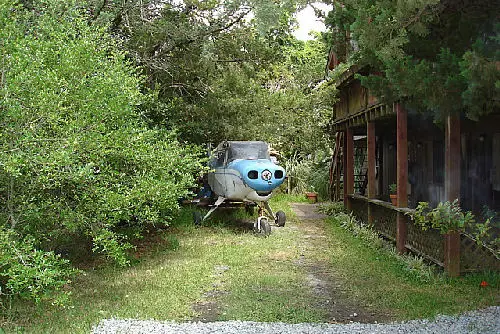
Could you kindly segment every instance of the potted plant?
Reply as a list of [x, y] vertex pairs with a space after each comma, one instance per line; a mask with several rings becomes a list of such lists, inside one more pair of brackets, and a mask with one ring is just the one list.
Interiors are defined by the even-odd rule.
[[397, 206], [397, 185], [394, 183], [389, 185], [389, 190], [391, 202], [394, 206]]
[[310, 201], [308, 202], [315, 203], [317, 202], [317, 193], [313, 191], [308, 191], [310, 192], [305, 192], [306, 198]]

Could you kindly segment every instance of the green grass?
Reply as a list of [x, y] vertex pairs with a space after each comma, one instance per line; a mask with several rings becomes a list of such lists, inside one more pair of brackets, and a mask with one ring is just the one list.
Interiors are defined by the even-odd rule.
[[[242, 226], [241, 219], [248, 218], [242, 209], [232, 214], [227, 212], [216, 214], [204, 227], [196, 228], [192, 225], [192, 210], [184, 209], [173, 229], [152, 235], [143, 242], [148, 248], [138, 247], [138, 253], [143, 254], [131, 267], [121, 268], [110, 266], [95, 269], [89, 268], [72, 285], [72, 304], [63, 309], [47, 304], [35, 305], [17, 300], [0, 320], [0, 326], [9, 332], [40, 333], [88, 333], [92, 327], [102, 319], [108, 317], [171, 320], [188, 320], [195, 316], [192, 306], [196, 302], [204, 299], [203, 294], [212, 289], [212, 285], [218, 278], [214, 276], [214, 266], [225, 265], [230, 267], [224, 277], [226, 284], [225, 288], [232, 291], [227, 303], [236, 304], [242, 300], [242, 305], [228, 306], [223, 317], [235, 319], [239, 317], [256, 320], [300, 322], [320, 320], [320, 311], [307, 310], [308, 292], [301, 285], [302, 275], [289, 264], [270, 267], [271, 257], [293, 241], [295, 232], [285, 229], [275, 230], [269, 238], [255, 237], [250, 224]], [[293, 217], [285, 196], [277, 196], [273, 209], [284, 209], [289, 217]], [[259, 310], [260, 317], [256, 317], [255, 310]], [[292, 291], [297, 296], [290, 298]], [[293, 246], [288, 252], [296, 251]]]
[[[212, 290], [214, 283], [223, 284], [218, 288], [228, 292], [217, 298], [221, 311], [220, 320], [234, 319], [259, 321], [308, 322], [324, 321], [325, 311], [314, 306], [315, 296], [305, 281], [307, 273], [295, 263], [304, 247], [299, 229], [301, 224], [290, 209], [288, 202], [306, 202], [303, 196], [278, 195], [273, 199], [272, 208], [286, 211], [289, 223], [285, 228], [274, 228], [269, 238], [255, 236], [251, 230], [251, 219], [241, 210], [231, 214], [227, 212], [214, 215], [203, 227], [195, 228], [192, 224], [192, 211], [186, 207], [171, 229], [157, 232], [147, 237], [136, 250], [140, 257], [131, 267], [121, 268], [110, 266], [90, 267], [71, 285], [72, 304], [63, 309], [48, 304], [34, 305], [16, 300], [0, 320], [0, 326], [8, 333], [86, 333], [102, 319], [111, 317], [186, 321], [196, 316], [193, 305], [206, 299], [203, 294]], [[410, 275], [405, 264], [386, 251], [369, 249], [363, 242], [339, 226], [337, 222], [329, 220], [326, 226], [328, 233], [328, 241], [313, 250], [312, 258], [329, 264], [340, 285], [344, 286], [350, 296], [363, 301], [365, 306], [389, 311], [397, 319], [426, 317], [441, 313], [455, 313], [498, 304], [499, 274], [468, 276], [452, 280], [438, 277], [427, 282]], [[221, 275], [217, 275], [214, 268], [220, 266], [230, 267]], [[480, 289], [479, 284], [484, 278], [491, 286]], [[249, 220], [248, 224], [241, 223], [245, 219]]]
[[[355, 237], [349, 232], [342, 228], [334, 218], [328, 218], [328, 224], [330, 240], [328, 252], [330, 256], [331, 265], [342, 278], [349, 284], [350, 294], [355, 298], [363, 301], [374, 308], [387, 310], [394, 314], [395, 318], [399, 320], [428, 317], [433, 317], [438, 314], [455, 314], [469, 310], [476, 309], [499, 304], [500, 298], [499, 289], [500, 277], [498, 273], [469, 274], [458, 278], [448, 278], [442, 274], [435, 274], [428, 278], [422, 279], [418, 274], [411, 271], [405, 262], [386, 249], [375, 249], [368, 247], [365, 241]], [[481, 280], [485, 280], [490, 284], [486, 289], [479, 286]]]

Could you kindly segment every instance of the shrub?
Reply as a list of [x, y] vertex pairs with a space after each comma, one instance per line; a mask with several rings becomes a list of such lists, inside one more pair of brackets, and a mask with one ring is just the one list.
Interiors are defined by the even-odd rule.
[[[151, 225], [168, 225], [173, 215], [179, 208], [178, 199], [188, 195], [202, 167], [199, 148], [180, 144], [173, 131], [148, 128], [137, 108], [142, 102], [155, 97], [141, 92], [142, 79], [105, 29], [88, 23], [88, 18], [77, 1], [44, 0], [31, 2], [32, 10], [25, 10], [16, 0], [7, 0], [0, 3], [0, 70], [3, 80], [0, 85], [0, 199], [0, 227], [15, 231], [19, 241], [28, 240], [26, 248], [17, 248], [30, 255], [35, 271], [25, 275], [33, 275], [45, 265], [62, 268], [64, 262], [51, 251], [74, 236], [84, 236], [93, 241], [93, 250], [104, 254], [122, 265], [129, 263], [125, 252], [131, 247], [121, 230], [125, 225], [140, 231]], [[20, 268], [6, 257], [8, 264], [3, 270], [5, 282], [18, 282]], [[33, 299], [62, 282], [61, 276], [55, 275], [31, 294]], [[28, 296], [29, 279], [25, 285], [8, 285], [9, 292]]]
[[334, 216], [340, 213], [346, 212], [344, 207], [343, 202], [327, 202], [329, 203], [324, 203], [320, 205], [319, 204], [318, 210], [323, 213], [330, 216]]
[[302, 194], [309, 191], [317, 192], [321, 199], [326, 199], [329, 197], [328, 190], [329, 168], [329, 153], [326, 151], [322, 151], [318, 150], [313, 156], [315, 157], [303, 158], [296, 154], [285, 161], [285, 167], [288, 177], [291, 178], [290, 186], [293, 194]]
[[411, 216], [415, 223], [423, 229], [434, 228], [439, 230], [443, 234], [453, 231], [464, 231], [468, 225], [474, 222], [474, 217], [471, 212], [463, 212], [460, 207], [457, 200], [450, 202], [448, 201], [444, 202], [440, 202], [436, 208], [432, 209], [429, 206], [428, 202], [420, 202], [412, 215]]
[[33, 238], [27, 237], [20, 239], [16, 233], [11, 230], [0, 229], [0, 301], [6, 297], [10, 298], [17, 296], [37, 302], [44, 300], [49, 299], [56, 303], [63, 303], [69, 292], [62, 289], [78, 271], [71, 268], [68, 261], [51, 252], [47, 252], [35, 248]]

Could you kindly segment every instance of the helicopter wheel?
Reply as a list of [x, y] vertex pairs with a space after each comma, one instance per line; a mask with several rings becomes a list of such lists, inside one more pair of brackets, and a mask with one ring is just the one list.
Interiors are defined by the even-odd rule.
[[286, 221], [286, 217], [285, 212], [281, 211], [277, 211], [279, 212], [276, 212], [275, 222], [277, 225], [277, 226], [281, 227], [285, 226]]

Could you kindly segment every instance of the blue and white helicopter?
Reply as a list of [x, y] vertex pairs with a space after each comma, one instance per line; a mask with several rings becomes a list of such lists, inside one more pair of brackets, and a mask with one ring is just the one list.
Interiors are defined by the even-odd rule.
[[266, 236], [271, 233], [270, 219], [279, 227], [285, 225], [286, 217], [284, 211], [279, 211], [274, 214], [268, 202], [272, 195], [272, 191], [283, 183], [286, 174], [284, 168], [272, 162], [269, 150], [269, 145], [262, 141], [224, 141], [213, 151], [209, 164], [211, 171], [207, 174], [208, 192], [206, 184], [204, 192], [209, 194], [215, 201], [206, 215], [202, 218], [200, 213], [195, 214], [195, 223], [199, 224], [210, 216], [212, 212], [222, 205], [229, 206], [258, 206], [259, 216], [253, 227], [257, 232]]

